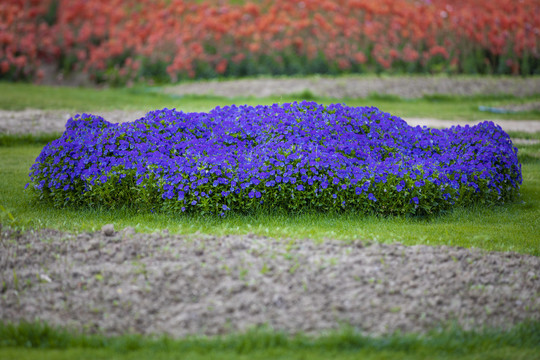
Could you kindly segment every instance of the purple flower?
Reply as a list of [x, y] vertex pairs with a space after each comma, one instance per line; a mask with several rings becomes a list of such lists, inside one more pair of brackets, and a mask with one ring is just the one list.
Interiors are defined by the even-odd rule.
[[371, 184], [371, 182], [369, 181], [367, 181], [363, 184], [362, 189], [363, 191], [367, 191], [369, 188]]
[[[329, 189], [335, 200], [340, 190], [340, 203], [346, 200], [349, 208], [362, 207], [361, 203], [347, 200], [351, 195], [347, 188], [354, 186], [356, 196], [367, 192], [369, 201], [377, 201], [373, 193], [381, 194], [375, 211], [385, 213], [390, 207], [384, 206], [396, 193], [407, 190], [409, 178], [416, 188], [426, 191], [427, 185], [443, 197], [423, 195], [423, 203], [438, 211], [455, 202], [473, 203], [483, 198], [494, 204], [497, 196], [507, 199], [517, 192], [523, 180], [516, 150], [505, 132], [493, 123], [486, 122], [473, 126], [457, 127], [441, 130], [408, 126], [403, 120], [369, 107], [350, 107], [340, 104], [325, 106], [312, 102], [266, 106], [229, 106], [216, 108], [208, 113], [188, 113], [167, 109], [153, 111], [133, 123], [112, 124], [97, 116], [86, 114], [76, 116], [67, 122], [65, 135], [45, 146], [30, 171], [31, 189], [59, 204], [84, 203], [89, 198], [99, 202], [96, 188], [114, 193], [117, 187], [136, 185], [139, 194], [158, 206], [165, 201], [178, 201], [183, 204], [188, 193], [191, 201], [197, 201], [199, 195], [208, 201], [199, 210], [206, 211], [207, 207], [219, 207], [220, 198], [241, 202], [242, 197], [260, 198], [265, 190], [270, 194], [265, 200], [269, 207], [284, 205], [283, 196], [290, 194], [287, 186], [276, 198], [270, 188], [282, 182], [294, 184], [295, 191], [304, 191], [311, 205], [322, 208], [327, 200], [324, 189]], [[122, 181], [105, 189], [96, 186], [114, 176]], [[475, 190], [471, 197], [458, 196], [468, 187]], [[209, 197], [211, 187], [222, 197]], [[387, 191], [389, 180], [395, 185], [395, 191]], [[419, 200], [416, 196], [410, 202], [418, 206]], [[254, 204], [248, 201], [247, 210]]]

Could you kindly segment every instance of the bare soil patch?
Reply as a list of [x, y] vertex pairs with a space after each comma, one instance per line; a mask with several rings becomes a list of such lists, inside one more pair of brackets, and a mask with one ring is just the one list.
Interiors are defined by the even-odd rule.
[[170, 235], [166, 232], [150, 234], [135, 233], [131, 227], [115, 233], [110, 227], [94, 233], [71, 234], [48, 230], [18, 234], [3, 229], [0, 256], [0, 318], [9, 321], [42, 319], [52, 324], [72, 327], [83, 331], [110, 334], [133, 332], [145, 334], [166, 333], [176, 336], [199, 334], [212, 335], [244, 330], [262, 325], [292, 333], [298, 332], [317, 333], [348, 324], [368, 334], [381, 334], [395, 332], [423, 332], [454, 321], [467, 329], [491, 326], [506, 328], [527, 319], [540, 319], [540, 258], [523, 254], [487, 252], [462, 248], [373, 244], [358, 242], [348, 243], [329, 240], [319, 245], [309, 240], [286, 241], [254, 236], [198, 236], [186, 237]]

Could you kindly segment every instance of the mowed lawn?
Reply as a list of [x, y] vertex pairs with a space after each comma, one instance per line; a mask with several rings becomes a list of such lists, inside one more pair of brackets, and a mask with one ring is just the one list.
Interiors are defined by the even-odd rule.
[[[219, 234], [241, 234], [252, 233], [280, 238], [311, 238], [319, 240], [330, 238], [349, 240], [361, 239], [384, 242], [399, 242], [410, 245], [414, 244], [447, 245], [482, 248], [487, 250], [512, 251], [540, 255], [540, 240], [537, 234], [540, 224], [540, 144], [518, 144], [524, 179], [520, 199], [512, 203], [489, 208], [477, 207], [462, 208], [430, 218], [414, 217], [387, 217], [361, 216], [355, 213], [337, 214], [306, 214], [260, 213], [247, 216], [233, 215], [225, 218], [141, 213], [129, 210], [52, 208], [47, 204], [36, 203], [30, 194], [23, 189], [27, 182], [29, 169], [43, 146], [60, 134], [41, 134], [37, 136], [0, 135], [0, 172], [2, 179], [0, 186], [0, 203], [6, 210], [2, 212], [2, 219], [10, 219], [9, 212], [21, 227], [50, 227], [72, 231], [99, 230], [103, 224], [113, 223], [118, 230], [131, 225], [138, 231], [151, 232], [167, 228], [172, 232], [187, 234], [197, 232]], [[223, 98], [199, 96], [176, 98], [141, 88], [125, 89], [103, 89], [47, 87], [24, 84], [0, 83], [0, 91], [7, 96], [0, 97], [0, 109], [16, 109], [31, 108], [69, 110], [78, 112], [116, 109], [147, 110], [173, 106], [185, 111], [206, 111], [216, 106], [231, 104], [270, 104], [276, 102], [274, 98]], [[412, 117], [437, 117], [473, 119], [486, 114], [477, 110], [478, 104], [498, 106], [502, 103], [537, 101], [533, 98], [508, 99], [499, 96], [485, 97], [434, 97], [406, 100], [393, 97], [375, 96], [371, 98], [339, 100], [349, 105], [356, 106], [374, 105], [397, 116], [403, 116], [403, 111]], [[519, 117], [532, 118], [539, 115], [534, 110], [521, 114], [494, 114], [506, 119]], [[540, 134], [515, 134], [511, 137], [540, 140]], [[302, 94], [281, 101], [302, 100]], [[314, 99], [328, 104], [337, 99]], [[445, 113], [441, 108], [452, 109]]]
[[[524, 180], [521, 189], [521, 197], [514, 202], [488, 208], [477, 207], [461, 208], [429, 218], [361, 216], [350, 212], [342, 215], [313, 213], [290, 215], [278, 212], [227, 216], [227, 218], [140, 213], [135, 210], [114, 210], [99, 208], [54, 208], [38, 202], [23, 186], [28, 182], [28, 171], [46, 142], [59, 135], [19, 136], [0, 134], [0, 224], [24, 230], [45, 227], [77, 232], [101, 229], [102, 224], [113, 223], [118, 230], [130, 225], [140, 232], [152, 232], [166, 229], [175, 233], [245, 234], [250, 233], [285, 239], [300, 239], [309, 238], [323, 241], [330, 237], [345, 241], [357, 239], [390, 243], [444, 245], [482, 248], [489, 251], [511, 251], [540, 256], [540, 146], [536, 144], [518, 145]], [[116, 338], [94, 337], [75, 335], [52, 329], [46, 330], [40, 325], [0, 326], [0, 359], [110, 359], [172, 359], [179, 358], [202, 359], [280, 359], [364, 358], [369, 359], [453, 359], [508, 358], [535, 359], [540, 351], [540, 326], [537, 322], [522, 325], [508, 332], [491, 329], [477, 333], [450, 330], [425, 336], [397, 335], [381, 338], [366, 338], [350, 332], [336, 333], [326, 337], [304, 338], [300, 341], [271, 332], [234, 335], [226, 339], [160, 340], [127, 336]], [[273, 98], [240, 98], [232, 99], [196, 96], [175, 99], [168, 96], [135, 89], [109, 89], [105, 90], [52, 88], [21, 84], [0, 83], [0, 108], [13, 110], [29, 108], [73, 110], [79, 112], [117, 109], [136, 110], [149, 110], [166, 107], [192, 111], [206, 111], [218, 105], [239, 104], [267, 104], [301, 100], [301, 96], [277, 99]], [[495, 106], [509, 101], [518, 102], [536, 101], [536, 98], [508, 100], [496, 97], [447, 97], [418, 99], [413, 101], [381, 96], [369, 98], [340, 100], [348, 105], [357, 106], [373, 105], [398, 116], [443, 118], [448, 119], [476, 119], [486, 117], [476, 108], [480, 105]], [[539, 119], [540, 115], [534, 111], [521, 114], [494, 114], [494, 118], [515, 119]], [[516, 134], [511, 137], [540, 140], [540, 134]], [[309, 99], [328, 104], [336, 99]]]

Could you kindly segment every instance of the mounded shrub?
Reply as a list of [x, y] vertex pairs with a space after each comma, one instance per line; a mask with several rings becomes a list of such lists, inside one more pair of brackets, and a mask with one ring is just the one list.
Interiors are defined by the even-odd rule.
[[31, 187], [41, 199], [51, 200], [56, 206], [77, 205], [134, 206], [146, 211], [184, 212], [223, 214], [230, 210], [250, 211], [262, 208], [282, 209], [290, 211], [309, 209], [324, 211], [354, 210], [366, 213], [399, 214], [432, 214], [453, 206], [477, 203], [488, 205], [508, 201], [517, 194], [522, 181], [521, 166], [509, 136], [498, 126], [488, 121], [474, 126], [456, 127], [441, 130], [409, 126], [404, 120], [372, 107], [350, 107], [340, 104], [325, 106], [305, 101], [300, 103], [266, 106], [238, 106], [218, 107], [207, 113], [188, 113], [167, 109], [152, 111], [136, 121], [119, 124], [110, 123], [98, 116], [83, 114], [70, 119], [62, 136], [46, 145], [30, 170]]

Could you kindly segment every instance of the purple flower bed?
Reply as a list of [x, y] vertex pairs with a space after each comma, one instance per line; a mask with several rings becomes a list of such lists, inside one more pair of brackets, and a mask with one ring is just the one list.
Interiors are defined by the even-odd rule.
[[166, 109], [149, 112], [145, 117], [129, 123], [112, 124], [97, 116], [86, 114], [78, 115], [68, 121], [62, 137], [46, 145], [30, 170], [31, 186], [42, 199], [50, 199], [56, 206], [75, 205], [133, 206], [145, 210], [223, 214], [230, 210], [249, 211], [265, 208], [292, 210], [314, 209], [324, 211], [354, 210], [366, 213], [399, 214], [432, 214], [456, 205], [479, 203], [488, 205], [507, 201], [517, 194], [522, 181], [521, 166], [509, 136], [498, 126], [490, 122], [441, 130], [408, 126], [404, 120], [372, 107], [350, 107], [339, 104], [325, 106], [311, 102], [266, 106], [242, 106], [218, 107], [208, 113], [187, 113]]

